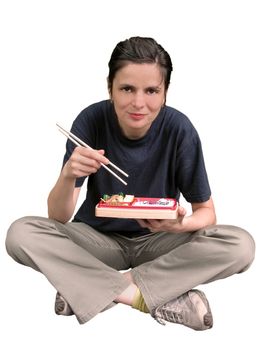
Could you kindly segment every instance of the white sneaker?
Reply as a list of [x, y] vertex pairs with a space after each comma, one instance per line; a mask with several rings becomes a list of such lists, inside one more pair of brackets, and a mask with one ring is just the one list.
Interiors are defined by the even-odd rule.
[[213, 327], [213, 320], [211, 310], [207, 299], [204, 293], [198, 290], [194, 289], [187, 292], [177, 298], [174, 299], [155, 309], [152, 316], [161, 324], [165, 325], [165, 321], [181, 324], [191, 328], [195, 330], [205, 330]]

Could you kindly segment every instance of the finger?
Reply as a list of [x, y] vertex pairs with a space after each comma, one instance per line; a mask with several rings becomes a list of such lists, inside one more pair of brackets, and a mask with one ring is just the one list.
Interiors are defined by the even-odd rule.
[[135, 220], [138, 222], [141, 227], [146, 228], [148, 227], [148, 225], [146, 221], [148, 220], [139, 219]]
[[91, 159], [98, 162], [98, 163], [102, 163], [105, 165], [109, 164], [109, 159], [104, 156], [104, 150], [95, 150], [82, 147], [76, 147], [76, 152], [84, 157], [88, 159]]
[[71, 170], [70, 171], [74, 177], [86, 176], [96, 172], [100, 169], [102, 163], [97, 160], [98, 155], [103, 156], [101, 154], [96, 151], [92, 150], [92, 151], [86, 149], [82, 147], [76, 147], [70, 158], [68, 163], [67, 164]]
[[77, 154], [72, 157], [72, 167], [80, 170], [85, 172], [85, 171], [89, 170], [93, 172], [93, 171], [97, 171], [101, 166], [101, 163], [95, 159], [91, 157], [88, 157], [82, 154]]
[[162, 219], [150, 219], [148, 220], [147, 221], [148, 225], [149, 225], [153, 227], [159, 227], [162, 223], [164, 220]]
[[184, 207], [178, 206], [178, 215], [181, 216], [185, 216], [186, 214], [186, 209]]

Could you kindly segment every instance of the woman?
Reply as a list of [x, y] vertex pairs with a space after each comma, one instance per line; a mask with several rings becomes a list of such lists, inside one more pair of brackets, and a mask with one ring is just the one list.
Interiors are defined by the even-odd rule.
[[[133, 37], [117, 44], [109, 61], [108, 87], [110, 100], [98, 102], [84, 109], [74, 121], [71, 131], [93, 148], [77, 147], [68, 140], [61, 173], [48, 198], [48, 208], [49, 218], [35, 217], [20, 218], [10, 226], [6, 242], [8, 253], [18, 262], [31, 267], [43, 273], [57, 290], [55, 309], [57, 314], [68, 315], [75, 314], [80, 323], [84, 323], [103, 310], [120, 302], [147, 313], [163, 324], [167, 321], [181, 324], [196, 330], [210, 329], [213, 324], [212, 315], [209, 304], [204, 293], [194, 288], [201, 284], [224, 278], [247, 269], [254, 257], [254, 241], [246, 231], [238, 227], [216, 224], [216, 216], [202, 153], [201, 143], [197, 132], [187, 117], [173, 108], [166, 106], [166, 97], [172, 70], [172, 63], [169, 55], [153, 38]], [[95, 206], [104, 194], [114, 194], [120, 192], [147, 197], [167, 197], [179, 199], [181, 192], [192, 207], [192, 213], [186, 217], [186, 210], [179, 205], [177, 220], [138, 220], [99, 218], [95, 216]], [[109, 164], [109, 159], [129, 174], [127, 188], [100, 166]], [[81, 187], [88, 177], [86, 198], [70, 222], [76, 207]]]

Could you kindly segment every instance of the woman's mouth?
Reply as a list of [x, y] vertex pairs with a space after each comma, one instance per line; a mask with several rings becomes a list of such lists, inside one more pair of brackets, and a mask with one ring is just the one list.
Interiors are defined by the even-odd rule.
[[138, 113], [129, 113], [130, 118], [132, 118], [134, 120], [142, 120], [144, 118], [144, 114]]

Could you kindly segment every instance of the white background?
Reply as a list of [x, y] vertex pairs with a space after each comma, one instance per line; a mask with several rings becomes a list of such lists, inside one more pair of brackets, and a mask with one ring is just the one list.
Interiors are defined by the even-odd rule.
[[[0, 345], [1, 349], [66, 349], [84, 348], [141, 349], [145, 348], [158, 349], [259, 349], [261, 336], [262, 300], [259, 283], [262, 278], [262, 231], [260, 202], [262, 198], [262, 128], [259, 124], [263, 114], [262, 101], [263, 62], [262, 43], [263, 24], [260, 0], [154, 1], [112, 1], [1, 0], [0, 5], [0, 106], [1, 128], [0, 145], [1, 177], [0, 226], [1, 230]], [[121, 305], [99, 315], [81, 327], [74, 317], [57, 317], [53, 311], [55, 291], [41, 274], [15, 263], [6, 253], [4, 245], [6, 230], [13, 220], [24, 215], [47, 215], [46, 198], [59, 173], [64, 152], [65, 139], [57, 130], [55, 123], [59, 122], [68, 129], [76, 115], [89, 104], [108, 97], [106, 84], [107, 66], [110, 55], [117, 42], [135, 35], [154, 37], [171, 55], [174, 67], [167, 103], [187, 114], [198, 130], [203, 143], [205, 157], [219, 222], [241, 226], [251, 232], [257, 243], [257, 258], [248, 272], [202, 287], [211, 302], [214, 318], [214, 329], [204, 332], [196, 332], [179, 325], [168, 324], [164, 328], [149, 316]]]

